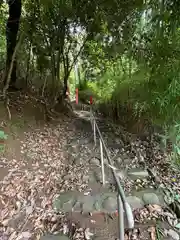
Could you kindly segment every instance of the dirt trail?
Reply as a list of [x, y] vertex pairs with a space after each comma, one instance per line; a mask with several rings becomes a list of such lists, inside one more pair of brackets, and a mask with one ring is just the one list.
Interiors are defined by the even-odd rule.
[[[33, 103], [29, 100], [27, 96], [22, 96], [11, 109], [12, 117], [11, 122], [3, 116], [7, 113], [0, 109], [0, 118], [1, 128], [8, 136], [4, 152], [0, 154], [1, 163], [0, 170], [0, 238], [4, 240], [9, 239], [38, 239], [46, 232], [50, 233], [67, 232], [68, 227], [71, 234], [71, 239], [84, 239], [84, 230], [88, 227], [93, 229], [92, 224], [83, 225], [89, 218], [78, 215], [66, 215], [64, 212], [56, 213], [53, 208], [53, 202], [59, 193], [66, 192], [70, 190], [82, 192], [86, 191], [90, 185], [86, 177], [89, 173], [89, 161], [92, 157], [92, 148], [93, 144], [92, 132], [90, 124], [82, 115], [81, 119], [69, 117], [62, 115], [58, 120], [48, 123], [44, 121], [43, 109], [36, 107], [32, 107]], [[111, 219], [106, 228], [103, 216], [93, 216], [96, 225], [97, 239], [104, 239], [104, 235], [111, 234], [117, 231], [117, 217]], [[119, 144], [118, 135], [110, 131], [113, 136], [109, 137], [108, 132], [104, 136], [110, 147], [111, 154], [115, 148], [124, 148]], [[149, 227], [145, 225], [145, 231], [142, 226], [137, 226], [134, 232], [129, 239], [136, 239], [135, 236], [139, 239], [146, 239], [144, 235]], [[77, 227], [72, 230], [72, 223]], [[139, 228], [143, 229], [138, 236]], [[113, 234], [111, 240], [116, 236]], [[150, 235], [146, 233], [146, 238]], [[90, 218], [91, 224], [93, 219]], [[127, 147], [124, 151], [128, 151]], [[106, 132], [104, 127], [103, 132]]]

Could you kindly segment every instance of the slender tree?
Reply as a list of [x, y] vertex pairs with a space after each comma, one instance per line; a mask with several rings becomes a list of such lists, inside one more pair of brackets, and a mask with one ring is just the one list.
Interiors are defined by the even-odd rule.
[[[9, 16], [7, 21], [6, 30], [6, 40], [7, 44], [6, 55], [6, 71], [4, 80], [4, 84], [6, 84], [7, 80], [8, 73], [12, 59], [13, 53], [14, 52], [17, 40], [17, 36], [19, 28], [19, 24], [21, 15], [21, 9], [22, 7], [21, 0], [8, 0], [9, 10]], [[15, 90], [16, 78], [16, 64], [17, 66], [16, 58], [13, 63], [13, 67], [11, 75], [10, 86], [10, 88]]]

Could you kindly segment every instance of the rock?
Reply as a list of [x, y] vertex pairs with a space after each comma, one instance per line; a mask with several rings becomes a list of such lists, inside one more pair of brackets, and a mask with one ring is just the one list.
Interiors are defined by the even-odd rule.
[[80, 205], [83, 205], [79, 202], [76, 202], [74, 206], [73, 207], [73, 211], [76, 212], [81, 212], [82, 210], [82, 206]]
[[116, 173], [118, 177], [122, 180], [126, 178], [126, 176], [127, 176], [125, 171], [121, 170], [123, 171], [117, 171]]
[[109, 197], [105, 199], [102, 205], [103, 205], [103, 207], [108, 213], [115, 212], [117, 209], [117, 199], [112, 197]]
[[76, 200], [72, 199], [67, 202], [63, 204], [62, 210], [66, 212], [72, 211], [73, 207], [75, 203], [75, 201]]
[[69, 148], [69, 152], [77, 154], [78, 152], [79, 154], [79, 146], [75, 145], [71, 145]]
[[144, 196], [143, 194], [142, 198], [144, 202], [144, 203], [148, 205], [149, 204], [155, 204], [160, 205], [160, 202], [158, 196], [154, 193], [144, 193]]
[[171, 229], [167, 230], [166, 229], [165, 233], [167, 236], [172, 238], [172, 240], [179, 240], [180, 239], [179, 234], [175, 231]]
[[92, 212], [94, 209], [93, 205], [94, 207], [95, 198], [94, 200], [93, 196], [85, 196], [85, 199], [83, 204], [82, 205], [82, 209], [84, 213]]
[[143, 179], [148, 177], [149, 175], [147, 170], [135, 169], [137, 168], [133, 169], [130, 169], [128, 172], [129, 177], [133, 178], [133, 180], [139, 179]]
[[90, 161], [90, 165], [91, 164], [95, 165], [100, 166], [100, 160], [97, 158], [93, 157]]
[[73, 192], [66, 192], [61, 194], [54, 200], [53, 204], [53, 208], [54, 208], [58, 211], [71, 211], [72, 208], [76, 202], [76, 198]]
[[139, 198], [135, 196], [128, 196], [126, 199], [127, 201], [130, 205], [133, 211], [134, 210], [138, 208], [143, 208], [144, 206], [144, 205], [143, 201]]
[[98, 212], [102, 210], [102, 202], [98, 200], [96, 200], [94, 204], [95, 211], [99, 211]]
[[95, 178], [97, 182], [101, 182], [102, 180], [102, 176], [101, 171], [95, 171], [94, 174]]
[[58, 235], [60, 234], [56, 235], [52, 235], [48, 234], [46, 235], [41, 237], [40, 240], [70, 240], [67, 236], [63, 235]]
[[89, 139], [83, 138], [84, 139], [79, 139], [79, 144], [80, 146], [85, 145], [85, 146], [89, 143]]
[[90, 176], [88, 175], [83, 175], [82, 178], [83, 182], [86, 181], [88, 182], [90, 178]]
[[122, 158], [120, 157], [119, 156], [116, 160], [117, 163], [121, 165], [123, 162]]
[[89, 182], [93, 183], [97, 183], [97, 178], [95, 174], [95, 172], [91, 171], [89, 174]]
[[[111, 172], [107, 170], [110, 170], [105, 168], [105, 183], [108, 184], [115, 184], [115, 181], [113, 177]], [[95, 182], [100, 183], [98, 182], [102, 183], [102, 173], [100, 168], [96, 169], [94, 172]]]

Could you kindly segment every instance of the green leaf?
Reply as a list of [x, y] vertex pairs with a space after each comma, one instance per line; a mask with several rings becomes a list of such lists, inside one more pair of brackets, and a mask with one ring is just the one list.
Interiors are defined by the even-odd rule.
[[178, 194], [177, 195], [176, 193], [175, 198], [177, 201], [180, 199], [180, 195]]
[[180, 229], [180, 223], [178, 223], [175, 227], [178, 229]]
[[175, 146], [175, 148], [177, 152], [178, 155], [180, 155], [180, 148], [177, 146]]
[[4, 132], [4, 131], [0, 131], [0, 139], [7, 139], [8, 134], [7, 136]]

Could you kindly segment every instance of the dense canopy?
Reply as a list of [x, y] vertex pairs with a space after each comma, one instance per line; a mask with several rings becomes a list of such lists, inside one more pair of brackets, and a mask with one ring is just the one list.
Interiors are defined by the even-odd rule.
[[[117, 115], [122, 106], [127, 106], [137, 115], [146, 114], [154, 120], [163, 119], [168, 125], [175, 121], [179, 118], [179, 94], [180, 90], [179, 75], [180, 45], [180, 8], [177, 0], [172, 1], [138, 0], [120, 0], [102, 1], [94, 0], [90, 1], [82, 0], [53, 0], [23, 1], [21, 6], [21, 0], [9, 0], [8, 4], [1, 2], [1, 14], [0, 21], [1, 25], [0, 46], [1, 56], [0, 63], [3, 70], [6, 64], [6, 77], [3, 81], [7, 82], [7, 77], [16, 43], [20, 40], [12, 71], [10, 85], [16, 86], [18, 81], [21, 88], [28, 87], [45, 91], [48, 96], [57, 96], [61, 90], [65, 94], [69, 83], [74, 92], [74, 86], [78, 84], [81, 91], [94, 91], [97, 102], [105, 103], [110, 102]], [[78, 78], [80, 82], [74, 80]]]

